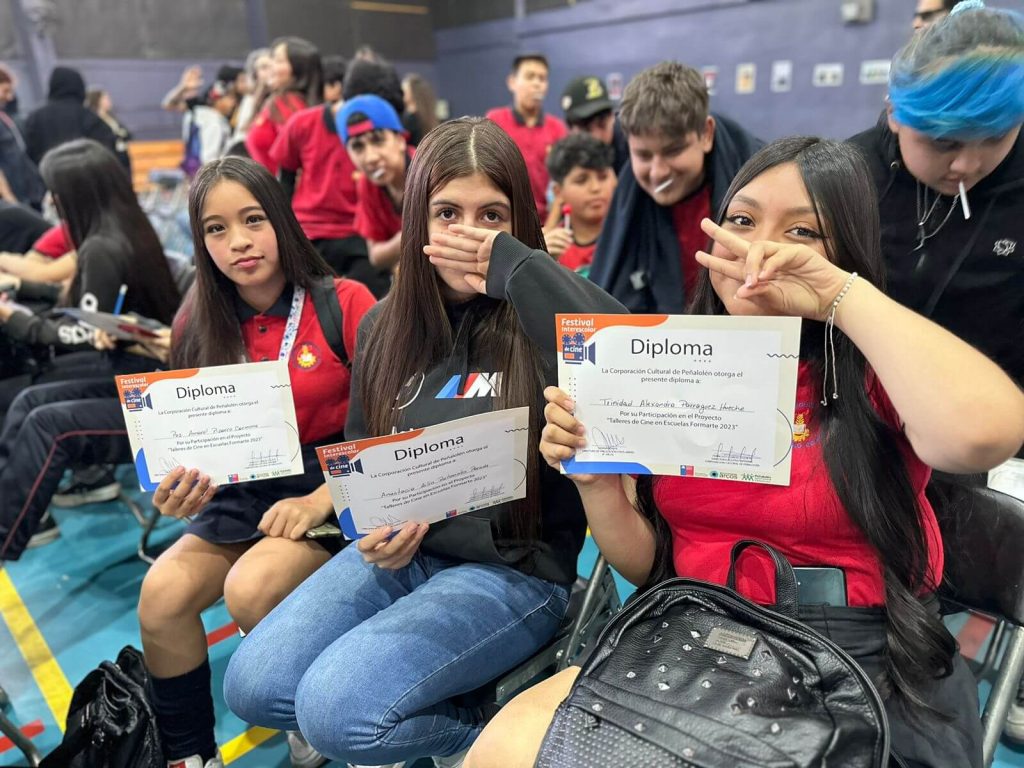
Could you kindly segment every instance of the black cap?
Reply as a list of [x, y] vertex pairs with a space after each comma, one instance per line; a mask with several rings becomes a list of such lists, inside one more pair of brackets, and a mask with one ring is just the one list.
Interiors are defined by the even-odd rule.
[[613, 109], [614, 105], [610, 99], [605, 85], [601, 79], [593, 76], [584, 76], [572, 80], [564, 90], [561, 100], [561, 105], [567, 121], [571, 123], [583, 121], [601, 112]]

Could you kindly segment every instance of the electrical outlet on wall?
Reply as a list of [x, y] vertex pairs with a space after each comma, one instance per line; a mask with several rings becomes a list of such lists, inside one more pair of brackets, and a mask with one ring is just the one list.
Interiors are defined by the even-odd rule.
[[868, 23], [872, 21], [874, 17], [874, 0], [842, 0], [840, 7], [842, 20], [844, 24]]
[[813, 85], [816, 87], [837, 87], [841, 86], [843, 82], [844, 66], [842, 63], [820, 63], [815, 65], [813, 72]]

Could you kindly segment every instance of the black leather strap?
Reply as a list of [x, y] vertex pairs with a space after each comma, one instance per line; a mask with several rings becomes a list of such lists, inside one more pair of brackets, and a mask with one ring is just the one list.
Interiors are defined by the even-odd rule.
[[797, 580], [792, 566], [784, 556], [772, 547], [762, 542], [754, 540], [739, 540], [734, 545], [731, 551], [729, 569], [726, 586], [730, 589], [735, 590], [736, 578], [736, 565], [741, 554], [750, 547], [756, 547], [768, 553], [772, 558], [775, 568], [775, 584], [776, 602], [775, 607], [777, 611], [793, 618], [797, 618], [799, 606]]

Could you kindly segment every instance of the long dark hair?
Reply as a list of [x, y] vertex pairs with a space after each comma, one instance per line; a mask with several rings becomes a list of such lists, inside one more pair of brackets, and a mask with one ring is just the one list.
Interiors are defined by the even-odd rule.
[[409, 89], [416, 107], [416, 113], [420, 128], [423, 135], [434, 129], [440, 122], [437, 117], [437, 100], [432, 86], [423, 76], [417, 73], [411, 73], [405, 77], [403, 82]]
[[[874, 376], [861, 352], [843, 333], [835, 331], [835, 347], [839, 397], [827, 407], [817, 406], [815, 416], [823, 426], [823, 456], [840, 502], [877, 553], [883, 570], [887, 613], [887, 656], [885, 685], [898, 700], [935, 714], [939, 712], [919, 693], [924, 682], [951, 673], [955, 642], [938, 618], [916, 598], [921, 591], [937, 587], [928, 581], [929, 553], [917, 498], [909, 479], [896, 428], [882, 421], [869, 397], [868, 386]], [[885, 266], [882, 258], [876, 193], [865, 160], [852, 145], [806, 137], [791, 137], [774, 142], [760, 151], [741, 168], [727, 192], [717, 219], [721, 223], [735, 194], [764, 172], [786, 163], [796, 164], [824, 232], [826, 253], [833, 263], [884, 290]], [[658, 546], [656, 564], [666, 569], [672, 562], [670, 531], [655, 508], [652, 482], [647, 477], [638, 483], [638, 505], [655, 527]], [[800, 358], [811, 365], [814, 381], [822, 381], [824, 324], [804, 319]], [[702, 270], [690, 311], [696, 314], [725, 314], [725, 307], [712, 288], [709, 272]], [[670, 575], [665, 570], [651, 575], [651, 581]]]
[[[132, 256], [132, 266], [123, 277], [132, 305], [151, 313], [154, 319], [169, 324], [178, 306], [180, 298], [160, 241], [149, 220], [139, 204], [126, 171], [113, 153], [95, 141], [88, 139], [79, 139], [58, 146], [46, 153], [40, 165], [41, 176], [54, 197], [55, 205], [76, 249], [81, 251], [88, 240], [99, 237], [115, 242]], [[69, 304], [77, 304], [81, 297], [81, 282], [84, 264], [79, 264], [67, 295]], [[100, 248], [88, 258], [104, 258]]]
[[[408, 381], [450, 355], [455, 347], [455, 332], [448, 318], [439, 275], [422, 251], [428, 240], [430, 196], [452, 180], [479, 173], [487, 177], [510, 200], [512, 235], [532, 248], [546, 248], [523, 157], [508, 135], [493, 122], [480, 118], [460, 118], [437, 128], [420, 144], [407, 176], [403, 209], [401, 269], [364, 347], [363, 358], [357, 372], [368, 430], [375, 435], [389, 434], [397, 426], [400, 413], [394, 406]], [[503, 376], [496, 409], [530, 405], [532, 417], [530, 445], [536, 445], [540, 412], [538, 405], [542, 382], [540, 355], [523, 330], [511, 302], [483, 299], [473, 302], [466, 322], [473, 322], [472, 348], [488, 350]], [[539, 482], [539, 454], [532, 450], [527, 473], [527, 498], [514, 504], [512, 535], [529, 538], [538, 534], [540, 517]]]
[[[280, 45], [284, 45], [287, 58], [292, 70], [292, 78], [290, 84], [278, 84], [277, 89], [279, 93], [294, 92], [300, 94], [308, 107], [321, 103], [323, 92], [323, 76], [321, 56], [317, 47], [312, 43], [302, 38], [289, 36], [276, 39], [271, 46], [274, 50]], [[276, 104], [272, 102], [271, 107], [272, 114], [278, 123], [283, 116], [276, 108]]]
[[278, 181], [262, 166], [247, 158], [229, 156], [203, 166], [192, 183], [189, 198], [189, 214], [194, 244], [196, 276], [175, 323], [170, 364], [177, 369], [238, 363], [243, 359], [244, 346], [235, 309], [236, 285], [214, 263], [206, 247], [202, 219], [206, 199], [211, 190], [222, 181], [236, 182], [246, 188], [261, 206], [276, 234], [279, 264], [286, 280], [294, 286], [310, 289], [316, 280], [332, 272], [302, 231]]

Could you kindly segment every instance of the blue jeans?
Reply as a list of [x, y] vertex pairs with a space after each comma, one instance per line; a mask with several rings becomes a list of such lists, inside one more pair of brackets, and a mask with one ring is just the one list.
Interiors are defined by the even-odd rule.
[[418, 553], [408, 566], [393, 572], [367, 564], [353, 544], [331, 559], [271, 612], [243, 641], [231, 660], [225, 678], [225, 696], [230, 709], [247, 722], [287, 730], [300, 730], [315, 749], [337, 761], [377, 765], [428, 756], [449, 756], [469, 747], [483, 727], [477, 711], [455, 706], [449, 699], [484, 685], [531, 656], [553, 636], [565, 616], [570, 587], [548, 582], [501, 565], [455, 562]]

